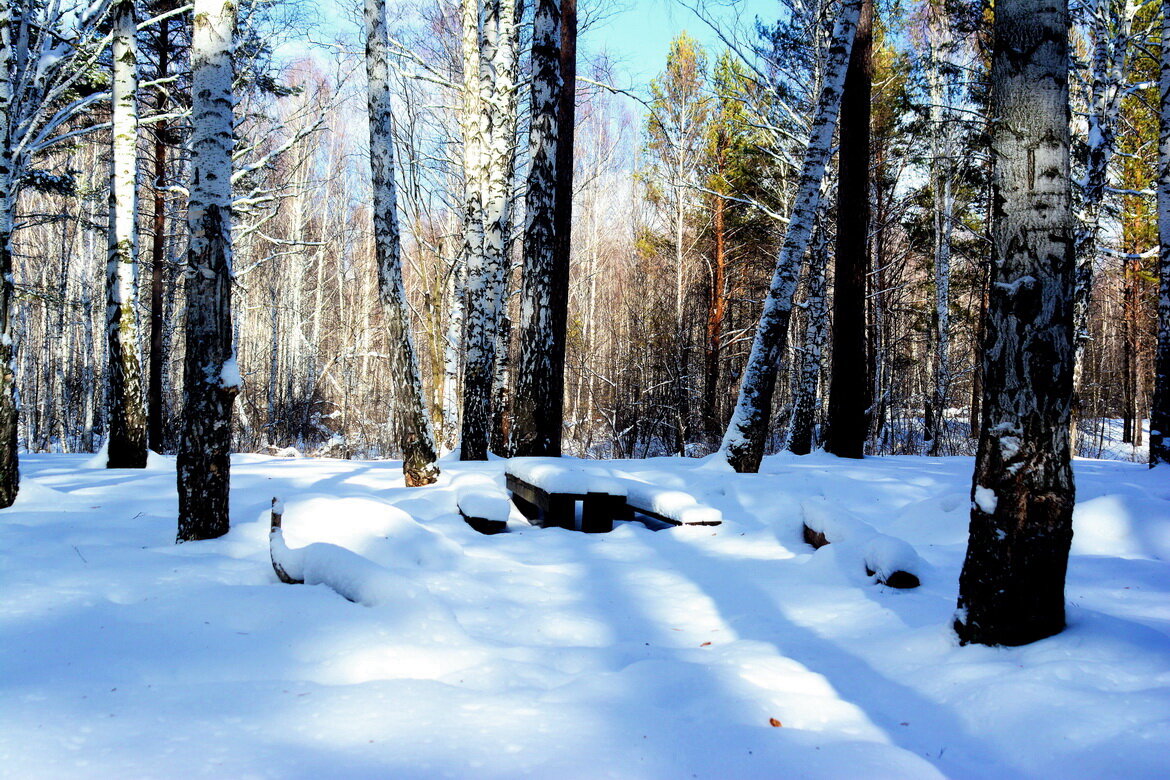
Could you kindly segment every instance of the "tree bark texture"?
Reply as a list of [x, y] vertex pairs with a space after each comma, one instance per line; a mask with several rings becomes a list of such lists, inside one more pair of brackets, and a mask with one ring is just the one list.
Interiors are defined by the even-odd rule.
[[107, 354], [109, 362], [107, 401], [109, 430], [106, 465], [111, 468], [144, 468], [146, 464], [147, 432], [143, 400], [137, 307], [138, 244], [137, 229], [137, 137], [138, 133], [136, 20], [133, 0], [120, 0], [115, 12], [112, 51], [113, 70], [111, 104], [113, 145], [109, 227], [109, 252], [107, 266]]
[[394, 166], [392, 99], [388, 79], [388, 40], [385, 0], [366, 0], [365, 13], [370, 149], [373, 191], [373, 219], [375, 258], [378, 270], [379, 296], [388, 333], [389, 369], [394, 378], [391, 417], [402, 453], [405, 482], [409, 487], [435, 483], [439, 474], [431, 421], [427, 412], [421, 377], [410, 328], [410, 314], [403, 277]]
[[1064, 584], [1072, 532], [1071, 520], [1075, 494], [1068, 447], [1073, 365], [1074, 230], [1069, 176], [1068, 9], [1065, 0], [1001, 0], [995, 10], [991, 97], [993, 172], [993, 266], [983, 354], [984, 386], [983, 417], [973, 484], [969, 545], [960, 580], [960, 592], [954, 628], [963, 644], [1020, 645], [1060, 632], [1065, 625]]
[[[468, 308], [461, 447], [460, 455], [462, 460], [484, 460], [487, 456], [493, 417], [493, 384], [496, 372], [499, 321], [504, 304], [508, 265], [508, 242], [511, 229], [511, 181], [514, 168], [514, 143], [516, 124], [517, 21], [515, 0], [464, 0], [468, 4], [480, 4], [478, 45], [469, 52], [466, 42], [471, 36], [465, 30], [465, 69], [478, 67], [479, 161], [478, 183], [479, 193], [478, 237], [483, 245], [468, 254]], [[465, 26], [477, 21], [465, 10]], [[475, 197], [468, 194], [469, 211]]]
[[185, 324], [184, 399], [181, 440], [177, 461], [179, 504], [178, 537], [179, 542], [220, 537], [229, 530], [230, 457], [232, 406], [240, 384], [234, 349], [231, 308], [232, 262], [231, 210], [232, 189], [234, 42], [237, 8], [234, 0], [195, 0], [191, 62], [192, 78], [191, 182], [188, 209], [189, 243], [186, 274], [187, 299]]
[[0, 507], [10, 506], [15, 500], [19, 486], [18, 437], [12, 310], [14, 294], [13, 274], [14, 270], [12, 236], [15, 225], [16, 194], [15, 189], [18, 168], [14, 152], [13, 113], [13, 47], [14, 21], [9, 0], [0, 0]]
[[[537, 0], [535, 8], [532, 49], [530, 156], [531, 164], [526, 197], [526, 217], [520, 315], [520, 351], [514, 407], [513, 454], [523, 456], [560, 456], [563, 418], [563, 386], [568, 280], [568, 244], [558, 232], [565, 227], [565, 186], [567, 176], [571, 212], [571, 173], [560, 170], [565, 159], [571, 160], [571, 121], [568, 127], [561, 125], [565, 115], [565, 94], [574, 92], [569, 75], [561, 73], [569, 57], [563, 50], [570, 24], [575, 35], [575, 4], [566, 0], [573, 18], [562, 20], [562, 0]], [[568, 137], [567, 155], [564, 137]]]
[[[168, 122], [159, 122], [154, 126], [153, 158], [154, 191], [152, 209], [151, 275], [149, 377], [147, 401], [148, 447], [157, 452], [163, 452], [165, 445], [165, 406], [164, 379], [166, 351], [165, 302], [167, 268], [169, 263], [166, 247], [166, 198], [164, 189], [166, 180]], [[170, 19], [163, 19], [158, 24], [155, 47], [158, 60], [157, 77], [164, 78], [169, 74], [171, 55]], [[156, 113], [164, 112], [167, 104], [166, 90], [160, 89], [154, 105]]]
[[796, 455], [807, 455], [812, 451], [817, 417], [817, 398], [822, 366], [822, 354], [827, 327], [826, 297], [828, 252], [828, 235], [819, 217], [810, 253], [807, 275], [807, 293], [804, 307], [805, 325], [803, 343], [799, 353], [800, 361], [794, 394], [793, 410], [787, 438], [787, 449]]
[[1162, 0], [1161, 66], [1160, 79], [1160, 132], [1157, 186], [1157, 201], [1160, 249], [1158, 267], [1159, 284], [1158, 307], [1158, 328], [1154, 375], [1154, 392], [1151, 407], [1150, 466], [1161, 464], [1170, 467], [1170, 0]]
[[870, 216], [870, 126], [872, 83], [872, 42], [873, 0], [863, 0], [841, 100], [839, 168], [837, 195], [837, 223], [833, 303], [832, 358], [827, 418], [826, 451], [841, 457], [862, 458], [868, 429], [867, 418], [871, 389], [866, 348], [866, 277], [869, 266], [868, 243]]
[[847, 0], [840, 8], [828, 50], [824, 84], [819, 97], [788, 224], [740, 388], [735, 411], [725, 433], [720, 451], [737, 472], [757, 472], [763, 456], [780, 359], [784, 354], [795, 289], [822, 195], [821, 186], [832, 149], [832, 142], [840, 108], [842, 90], [863, 0]]

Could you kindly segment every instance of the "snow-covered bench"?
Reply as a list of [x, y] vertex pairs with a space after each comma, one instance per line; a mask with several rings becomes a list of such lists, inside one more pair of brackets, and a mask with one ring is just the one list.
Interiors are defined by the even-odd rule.
[[478, 532], [489, 535], [505, 532], [510, 511], [510, 503], [508, 493], [487, 474], [469, 473], [456, 476], [453, 481], [459, 513], [467, 524]]
[[867, 574], [886, 586], [900, 589], [919, 587], [920, 579], [917, 573], [921, 567], [921, 561], [915, 550], [905, 541], [878, 532], [870, 526], [839, 507], [834, 506], [824, 499], [811, 499], [802, 502], [804, 541], [817, 549], [831, 543], [846, 543], [860, 551]]
[[626, 504], [625, 519], [635, 519], [636, 514], [649, 517], [671, 526], [690, 525], [714, 526], [722, 524], [722, 516], [720, 510], [700, 504], [691, 494], [681, 490], [666, 488], [629, 478], [625, 478], [621, 480], [626, 490]]
[[505, 473], [507, 487], [517, 508], [532, 522], [542, 527], [556, 527], [577, 530], [576, 507], [579, 502], [582, 508], [580, 530], [589, 533], [612, 532], [614, 520], [624, 515], [626, 500], [626, 489], [622, 480], [616, 479], [604, 469], [575, 458], [519, 457], [508, 460]]

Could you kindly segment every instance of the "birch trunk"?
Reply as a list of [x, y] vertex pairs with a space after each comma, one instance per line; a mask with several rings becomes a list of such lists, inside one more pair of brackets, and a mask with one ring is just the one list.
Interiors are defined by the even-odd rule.
[[218, 538], [229, 530], [230, 457], [232, 406], [241, 385], [232, 340], [231, 288], [232, 280], [231, 190], [233, 134], [234, 37], [237, 11], [235, 0], [195, 0], [191, 61], [192, 89], [191, 177], [188, 210], [189, 242], [186, 275], [187, 302], [185, 323], [184, 398], [181, 439], [177, 461], [179, 504], [178, 541]]
[[109, 247], [107, 266], [107, 335], [109, 368], [107, 405], [109, 429], [107, 463], [108, 468], [144, 468], [146, 464], [146, 420], [143, 402], [137, 307], [138, 240], [137, 233], [137, 136], [138, 132], [136, 23], [133, 0], [121, 0], [115, 12], [112, 51], [113, 67], [111, 105], [113, 144], [110, 194]]
[[0, 0], [0, 507], [10, 506], [15, 500], [19, 485], [18, 440], [12, 311], [14, 292], [13, 275], [14, 271], [12, 237], [14, 227], [16, 202], [15, 185], [18, 172], [14, 153], [13, 110], [13, 49], [14, 21], [9, 0]]
[[[516, 0], [482, 0], [482, 34], [478, 57], [472, 58], [465, 47], [465, 68], [471, 68], [477, 59], [479, 67], [479, 100], [481, 139], [481, 246], [479, 251], [469, 254], [468, 277], [468, 314], [461, 445], [461, 460], [486, 460], [493, 419], [492, 387], [496, 372], [499, 320], [504, 301], [508, 265], [507, 250], [511, 221], [511, 188], [516, 120]], [[465, 24], [470, 24], [470, 15], [465, 10]], [[465, 42], [471, 35], [465, 30]]]
[[[560, 134], [560, 95], [570, 87], [562, 83], [561, 8], [559, 0], [537, 0], [533, 20], [530, 147], [531, 169], [528, 177], [520, 316], [520, 354], [517, 379], [512, 449], [515, 456], [560, 455], [562, 417], [564, 336], [563, 321], [558, 312], [558, 296], [567, 290], [567, 263], [559, 242], [558, 184], [561, 155], [557, 153]], [[561, 382], [558, 387], [558, 355]]]
[[402, 452], [404, 476], [407, 486], [420, 486], [435, 483], [439, 474], [430, 419], [426, 409], [421, 377], [412, 338], [401, 261], [394, 166], [392, 100], [388, 80], [388, 42], [384, 0], [366, 0], [365, 11], [370, 149], [373, 190], [373, 221], [375, 254], [378, 270], [379, 296], [388, 331], [390, 373], [395, 404], [392, 417]]
[[827, 330], [826, 277], [828, 258], [828, 236], [819, 219], [809, 258], [808, 287], [805, 309], [806, 324], [794, 397], [793, 411], [787, 438], [787, 449], [797, 455], [808, 455], [813, 447], [817, 413], [817, 393], [820, 380], [823, 349]]
[[1150, 467], [1162, 464], [1170, 465], [1170, 0], [1162, 0], [1160, 99], [1160, 134], [1157, 183], [1157, 200], [1160, 248], [1158, 268], [1159, 282], [1157, 341], [1154, 374], [1154, 393], [1151, 405]]
[[[164, 451], [164, 430], [165, 408], [164, 380], [166, 349], [165, 300], [166, 274], [168, 259], [166, 255], [166, 200], [164, 189], [166, 176], [168, 123], [160, 121], [154, 129], [153, 158], [154, 192], [153, 196], [151, 270], [149, 378], [147, 404], [148, 446], [156, 452]], [[160, 79], [169, 75], [171, 52], [170, 19], [159, 21], [155, 47], [158, 65], [156, 73]], [[167, 104], [166, 91], [160, 89], [154, 104], [155, 112], [164, 113]]]
[[843, 85], [863, 0], [848, 0], [840, 7], [828, 49], [824, 83], [818, 101], [787, 228], [739, 392], [735, 411], [724, 436], [720, 451], [737, 472], [757, 472], [761, 461], [769, 425], [779, 361], [784, 352], [796, 284], [822, 195], [821, 186], [832, 149], [832, 141], [840, 109]]
[[[1074, 416], [1079, 416], [1079, 396], [1085, 348], [1089, 340], [1089, 313], [1107, 189], [1109, 168], [1115, 149], [1116, 129], [1124, 93], [1125, 61], [1134, 7], [1128, 0], [1095, 0], [1090, 7], [1090, 31], [1092, 50], [1089, 70], [1090, 88], [1090, 104], [1086, 119], [1088, 133], [1085, 178], [1082, 186], [1080, 223], [1076, 238], [1076, 292], [1074, 302], [1075, 351], [1074, 385]], [[1071, 430], [1075, 451], [1076, 419]]]
[[984, 376], [983, 418], [973, 482], [969, 545], [960, 580], [960, 591], [954, 628], [963, 644], [1020, 645], [1060, 632], [1065, 625], [1064, 584], [1072, 532], [1071, 520], [1075, 494], [1068, 447], [1073, 365], [1074, 230], [1069, 175], [1068, 4], [1043, 0], [1001, 0], [995, 10], [991, 100], [993, 169], [992, 272], [983, 356]]
[[932, 179], [934, 222], [934, 280], [935, 302], [933, 320], [935, 338], [932, 371], [933, 380], [924, 439], [929, 442], [928, 455], [941, 455], [946, 431], [946, 416], [951, 382], [950, 351], [950, 292], [952, 241], [955, 203], [953, 191], [955, 145], [952, 141], [953, 125], [943, 73], [942, 59], [950, 41], [948, 22], [940, 7], [931, 6], [930, 26], [927, 31], [928, 54], [927, 75], [930, 98], [930, 115], [933, 132]]

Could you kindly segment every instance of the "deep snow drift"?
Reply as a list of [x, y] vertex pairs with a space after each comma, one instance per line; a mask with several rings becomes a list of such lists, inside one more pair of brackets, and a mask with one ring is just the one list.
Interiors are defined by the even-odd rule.
[[[447, 461], [438, 487], [404, 489], [399, 463], [236, 457], [233, 470], [233, 531], [221, 540], [175, 545], [174, 463], [159, 458], [145, 471], [106, 471], [82, 456], [26, 456], [19, 502], [0, 514], [0, 771], [3, 777], [692, 777], [1155, 777], [1170, 773], [1170, 475], [1128, 462], [1078, 461], [1076, 531], [1068, 582], [1069, 630], [1057, 637], [1017, 650], [957, 646], [949, 628], [966, 537], [972, 459], [874, 458], [859, 462], [816, 456], [768, 458], [761, 475], [733, 475], [700, 460], [658, 459], [614, 464], [633, 478], [688, 493], [722, 513], [724, 525], [652, 531], [625, 522], [604, 536], [530, 527], [513, 511], [509, 534], [482, 537], [459, 520], [453, 477], [475, 471], [502, 481], [502, 462], [469, 466]], [[814, 551], [801, 540], [802, 505], [832, 506], [915, 549], [923, 587], [902, 592], [873, 584], [846, 543]], [[361, 581], [372, 607], [351, 603], [324, 586], [278, 584], [269, 562], [267, 510], [273, 495], [285, 500], [284, 537], [292, 548], [327, 542], [365, 557], [377, 576]]]

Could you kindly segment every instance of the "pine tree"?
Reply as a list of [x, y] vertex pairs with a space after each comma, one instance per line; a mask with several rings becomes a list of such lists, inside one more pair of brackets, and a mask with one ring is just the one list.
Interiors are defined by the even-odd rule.
[[954, 627], [962, 643], [1021, 645], [1060, 632], [1065, 625], [1064, 584], [1072, 533], [1071, 519], [1075, 493], [1069, 453], [1069, 431], [1073, 365], [1074, 234], [1069, 169], [1068, 4], [1026, 0], [1005, 0], [995, 7], [991, 102], [993, 169], [993, 272], [983, 352], [984, 389], [981, 432], [972, 488], [970, 539], [960, 581], [960, 594]]
[[177, 460], [179, 504], [178, 537], [179, 542], [219, 537], [229, 530], [230, 455], [232, 407], [241, 383], [234, 350], [231, 309], [232, 259], [232, 190], [234, 42], [237, 9], [235, 0], [195, 0], [192, 46], [192, 103], [191, 178], [188, 211], [189, 241], [186, 274], [187, 307], [185, 323], [186, 351], [184, 360], [182, 434]]
[[841, 457], [862, 458], [868, 431], [867, 412], [869, 405], [871, 383], [868, 375], [866, 332], [866, 280], [869, 267], [870, 199], [870, 127], [873, 68], [872, 63], [872, 33], [874, 12], [872, 0], [863, 0], [841, 101], [839, 168], [837, 194], [837, 222], [833, 293], [832, 357], [825, 450]]
[[134, 0], [119, 0], [114, 11], [112, 58], [113, 70], [111, 103], [113, 146], [110, 194], [109, 253], [107, 268], [107, 330], [109, 369], [108, 408], [109, 433], [106, 464], [111, 468], [143, 468], [146, 464], [146, 418], [143, 403], [137, 308], [138, 244], [137, 229], [137, 138], [138, 134], [136, 22]]
[[390, 367], [394, 391], [392, 418], [402, 452], [404, 476], [407, 486], [420, 486], [435, 483], [439, 474], [432, 430], [410, 327], [409, 310], [403, 279], [394, 166], [392, 101], [388, 80], [388, 41], [385, 0], [365, 0], [365, 16], [370, 148], [373, 190], [374, 239], [380, 298], [388, 332]]

